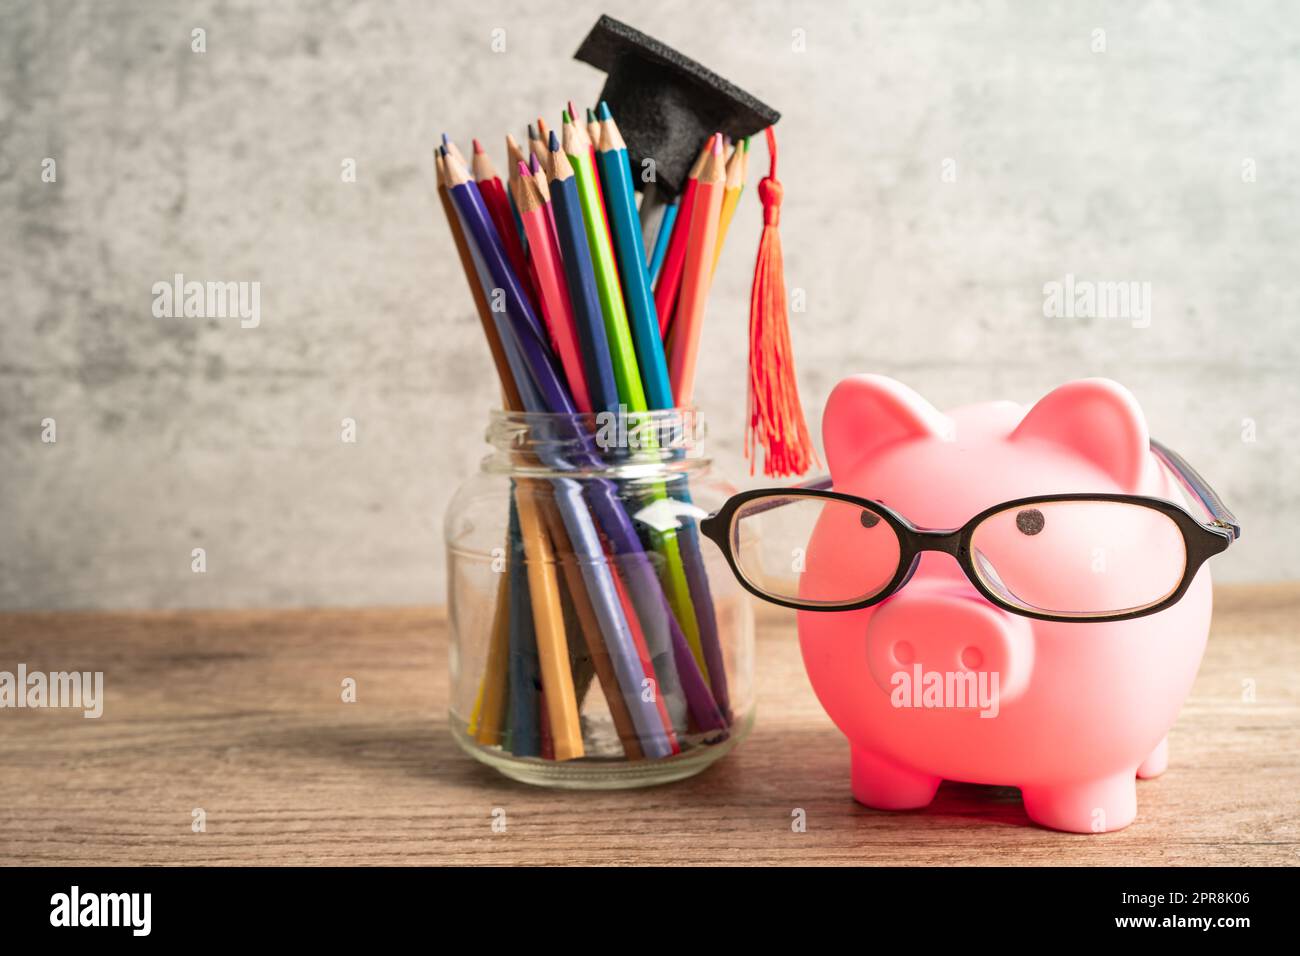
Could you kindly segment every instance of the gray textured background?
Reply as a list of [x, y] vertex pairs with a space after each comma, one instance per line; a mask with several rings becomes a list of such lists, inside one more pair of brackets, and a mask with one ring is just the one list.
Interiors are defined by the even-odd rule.
[[[440, 516], [453, 489], [483, 455], [482, 426], [494, 395], [486, 350], [434, 195], [430, 149], [439, 130], [500, 146], [502, 132], [599, 92], [599, 74], [569, 58], [598, 13], [606, 10], [697, 57], [785, 112], [780, 131], [788, 280], [808, 297], [794, 330], [802, 387], [815, 426], [828, 389], [844, 374], [875, 369], [902, 378], [941, 406], [1000, 396], [1029, 402], [1065, 379], [1101, 373], [1125, 382], [1143, 402], [1154, 432], [1199, 464], [1244, 518], [1248, 536], [1215, 567], [1221, 579], [1280, 579], [1300, 574], [1297, 520], [1300, 263], [1300, 10], [1288, 3], [988, 3], [830, 4], [576, 3], [4, 3], [0, 12], [0, 583], [0, 607], [231, 606], [437, 601], [444, 591]], [[746, 191], [718, 276], [704, 337], [698, 394], [722, 468], [740, 477], [748, 284], [760, 218], [754, 191]], [[178, 271], [190, 278], [261, 281], [262, 326], [244, 331], [232, 320], [155, 320], [150, 286]], [[1152, 282], [1153, 325], [1043, 318], [1043, 284], [1064, 277]], [[208, 549], [208, 574], [190, 573], [193, 546]], [[358, 420], [358, 444], [339, 441], [342, 417]], [[58, 420], [58, 444], [40, 442], [42, 418]], [[207, 53], [190, 52], [190, 30], [207, 29]], [[58, 183], [41, 183], [42, 158], [57, 160]], [[506, 28], [507, 52], [490, 52], [491, 30]], [[357, 159], [358, 182], [340, 182], [345, 157]], [[1242, 182], [1243, 160], [1254, 160], [1258, 181]], [[1096, 28], [1105, 29], [1106, 53], [1091, 52]], [[806, 53], [792, 50], [793, 30], [806, 31]], [[1254, 421], [1258, 440], [1242, 442], [1243, 419]], [[956, 183], [940, 177], [947, 158], [956, 160]]]

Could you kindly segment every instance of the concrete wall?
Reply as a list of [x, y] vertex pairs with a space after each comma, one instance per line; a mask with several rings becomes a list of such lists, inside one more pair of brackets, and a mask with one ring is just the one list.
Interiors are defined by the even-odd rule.
[[[1155, 433], [1203, 468], [1248, 525], [1245, 539], [1215, 567], [1220, 579], [1279, 579], [1300, 574], [1299, 418], [1300, 12], [1290, 3], [658, 3], [386, 2], [5, 3], [0, 17], [0, 445], [0, 606], [70, 608], [438, 602], [444, 587], [440, 516], [452, 491], [485, 451], [482, 428], [495, 393], [486, 350], [434, 193], [430, 150], [439, 131], [483, 138], [499, 155], [503, 131], [597, 95], [602, 78], [570, 56], [600, 11], [611, 13], [697, 57], [779, 109], [788, 282], [807, 298], [793, 328], [804, 394], [816, 426], [826, 393], [843, 374], [874, 369], [903, 379], [941, 406], [997, 397], [1029, 401], [1073, 376], [1111, 375], [1137, 392]], [[744, 334], [760, 210], [752, 188], [743, 199], [713, 292], [697, 393], [722, 468], [743, 477]], [[180, 273], [191, 279], [261, 282], [260, 322], [154, 318], [152, 285]], [[1066, 278], [1151, 283], [1151, 321], [1045, 318], [1044, 284]], [[189, 553], [206, 548], [208, 573], [192, 574]], [[341, 418], [357, 420], [358, 442], [340, 441]], [[41, 441], [44, 418], [57, 421], [57, 443]], [[206, 30], [206, 53], [192, 51], [192, 29]], [[495, 29], [505, 28], [505, 52], [490, 49]], [[356, 182], [342, 181], [345, 160], [356, 160]], [[55, 160], [56, 181], [42, 181], [44, 159]]]

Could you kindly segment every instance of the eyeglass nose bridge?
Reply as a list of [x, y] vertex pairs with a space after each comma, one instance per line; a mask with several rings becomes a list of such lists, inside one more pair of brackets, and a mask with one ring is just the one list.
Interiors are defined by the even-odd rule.
[[900, 563], [907, 562], [907, 568], [894, 586], [888, 589], [886, 597], [896, 594], [908, 585], [919, 567], [922, 554], [926, 552], [938, 552], [950, 555], [965, 569], [964, 555], [965, 551], [963, 529], [922, 529], [907, 525], [908, 548], [906, 552], [900, 556]]
[[964, 529], [929, 529], [911, 528], [914, 554], [918, 556], [922, 553], [930, 551], [946, 553], [960, 561], [965, 552]]

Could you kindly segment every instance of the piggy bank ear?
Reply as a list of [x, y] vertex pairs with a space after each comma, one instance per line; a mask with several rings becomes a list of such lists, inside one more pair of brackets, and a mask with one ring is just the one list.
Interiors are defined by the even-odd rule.
[[1094, 378], [1070, 382], [1052, 391], [1033, 406], [1010, 436], [1012, 441], [1045, 440], [1072, 449], [1101, 468], [1124, 489], [1135, 490], [1141, 486], [1144, 470], [1149, 457], [1149, 436], [1144, 416], [1135, 398], [1126, 388], [1108, 379]]
[[843, 380], [832, 390], [823, 415], [823, 443], [832, 475], [847, 475], [861, 462], [887, 445], [905, 439], [925, 436], [944, 438], [951, 434], [951, 421], [918, 394], [898, 381], [880, 375], [858, 375]]

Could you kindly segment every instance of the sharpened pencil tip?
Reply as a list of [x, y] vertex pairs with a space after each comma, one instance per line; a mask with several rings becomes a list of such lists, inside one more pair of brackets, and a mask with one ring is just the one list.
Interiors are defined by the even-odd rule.
[[524, 161], [520, 160], [517, 165], [520, 175], [526, 178], [531, 176], [531, 172], [528, 167], [528, 166]]
[[595, 121], [596, 118], [595, 113], [590, 107], [586, 111], [586, 119], [589, 124]]
[[560, 143], [555, 131], [553, 129], [550, 133], [548, 147], [552, 152], [561, 150]]
[[569, 100], [567, 103], [567, 111], [570, 118], [574, 118], [578, 115], [573, 101]]
[[532, 124], [528, 124], [528, 136], [530, 140], [534, 140], [539, 139], [535, 126]]
[[724, 151], [723, 137], [721, 133], [715, 133], [713, 139], [713, 143], [711, 151], [714, 155], [722, 155]]
[[571, 113], [566, 109], [562, 111], [562, 125], [568, 124], [571, 120]]
[[441, 135], [441, 140], [444, 147], [451, 143], [450, 139], [447, 133], [443, 132]]
[[606, 101], [600, 101], [597, 114], [600, 120], [607, 120], [612, 119], [612, 113]]
[[540, 168], [540, 163], [536, 153], [531, 153], [529, 159], [529, 172], [535, 174]]
[[481, 154], [485, 151], [480, 141], [476, 138], [472, 139], [473, 152], [477, 154]]

